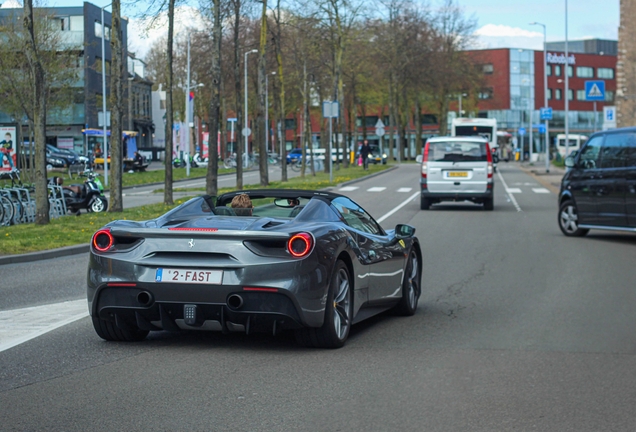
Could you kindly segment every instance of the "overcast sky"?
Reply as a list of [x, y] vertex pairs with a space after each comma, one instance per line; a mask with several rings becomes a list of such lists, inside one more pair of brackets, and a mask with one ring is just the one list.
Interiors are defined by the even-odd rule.
[[[542, 49], [543, 37], [543, 27], [529, 25], [530, 22], [541, 22], [547, 26], [547, 41], [565, 40], [565, 0], [458, 0], [458, 4], [463, 8], [466, 16], [475, 18], [477, 25], [477, 43], [479, 47], [486, 48], [508, 47], [515, 48]], [[570, 40], [593, 38], [612, 39], [616, 40], [618, 36], [619, 14], [619, 0], [568, 0], [568, 36]], [[144, 32], [144, 24], [133, 18], [138, 10], [138, 5], [147, 3], [123, 0], [123, 14], [131, 17], [131, 27], [129, 31], [129, 49], [142, 58], [147, 51], [151, 41], [168, 32], [165, 23], [148, 32]], [[179, 13], [184, 19], [176, 19], [177, 33], [186, 26], [196, 26], [196, 8], [187, 8]], [[78, 0], [49, 0], [48, 4], [56, 6], [81, 6], [82, 2]], [[91, 2], [99, 7], [109, 4], [111, 0], [96, 0]], [[0, 0], [4, 7], [16, 4], [16, 0]], [[430, 4], [440, 4], [439, 0], [430, 0]], [[199, 3], [191, 0], [192, 5]]]

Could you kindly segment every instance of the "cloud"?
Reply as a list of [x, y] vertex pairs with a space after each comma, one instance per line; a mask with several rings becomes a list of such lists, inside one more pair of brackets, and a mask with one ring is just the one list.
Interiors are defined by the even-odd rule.
[[[135, 53], [136, 57], [143, 59], [148, 52], [155, 41], [167, 37], [168, 31], [168, 25], [167, 12], [162, 12], [152, 24], [153, 18], [131, 18], [128, 28], [128, 50]], [[187, 6], [175, 7], [174, 30], [175, 40], [189, 31], [199, 31], [211, 28], [207, 21], [203, 16], [198, 8]]]
[[0, 8], [4, 9], [13, 8], [22, 8], [23, 6], [19, 1], [15, 0], [8, 0], [0, 4]]
[[487, 24], [475, 31], [475, 48], [517, 48], [534, 49], [539, 50], [543, 49], [543, 32], [531, 31], [517, 27], [513, 27], [504, 25]]

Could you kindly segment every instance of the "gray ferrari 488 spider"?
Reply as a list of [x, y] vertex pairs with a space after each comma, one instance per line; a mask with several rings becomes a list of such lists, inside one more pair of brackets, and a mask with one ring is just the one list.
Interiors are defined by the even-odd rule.
[[[134, 341], [143, 339], [152, 331], [208, 330], [245, 332], [294, 330], [300, 344], [334, 349], [343, 346], [353, 324], [389, 309], [401, 315], [414, 315], [421, 291], [422, 253], [413, 227], [401, 224], [387, 232], [362, 208], [346, 196], [328, 192], [300, 190], [248, 190], [228, 193], [217, 197], [203, 196], [192, 199], [154, 220], [139, 222], [121, 220], [110, 223], [97, 231], [92, 238], [88, 274], [87, 299], [95, 330], [102, 339], [117, 341]], [[231, 208], [233, 198], [241, 194], [248, 194], [253, 208], [246, 209]]]

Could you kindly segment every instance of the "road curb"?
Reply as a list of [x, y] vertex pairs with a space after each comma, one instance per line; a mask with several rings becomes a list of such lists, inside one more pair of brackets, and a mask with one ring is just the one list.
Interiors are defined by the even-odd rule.
[[43, 260], [79, 254], [88, 252], [90, 248], [90, 244], [81, 244], [54, 249], [22, 254], [2, 256], [0, 258], [0, 265], [23, 263]]
[[332, 188], [337, 188], [357, 183], [368, 179], [373, 178], [378, 176], [392, 171], [397, 169], [401, 166], [400, 165], [396, 165], [392, 167], [382, 171], [365, 176], [355, 179], [344, 182], [335, 186], [329, 187]]
[[[529, 166], [519, 165], [519, 168], [524, 172], [530, 175], [539, 183], [555, 194], [558, 195], [560, 191], [560, 181], [565, 172], [560, 169], [555, 167], [551, 167], [551, 173], [540, 173], [538, 168]], [[555, 185], [551, 180], [558, 180], [559, 186]]]

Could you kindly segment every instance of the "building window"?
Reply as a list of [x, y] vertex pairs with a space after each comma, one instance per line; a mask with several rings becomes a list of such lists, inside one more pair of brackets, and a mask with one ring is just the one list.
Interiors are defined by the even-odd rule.
[[554, 66], [555, 72], [555, 76], [561, 76], [561, 67], [560, 65], [556, 65]]
[[577, 90], [576, 95], [577, 100], [580, 101], [586, 101], [586, 94], [585, 90]]
[[593, 78], [594, 76], [594, 69], [591, 67], [578, 66], [580, 67], [577, 67], [577, 77], [584, 78]]
[[[102, 36], [102, 25], [100, 21], [95, 21], [95, 28], [94, 26], [95, 33], [95, 37], [97, 38], [101, 38]], [[105, 32], [104, 36], [105, 40], [110, 40], [110, 28], [109, 26], [105, 26]]]
[[552, 69], [551, 65], [547, 65], [546, 70], [547, 77], [548, 76], [552, 76]]
[[[100, 57], [96, 57], [95, 64], [95, 69], [98, 73], [102, 74], [102, 60]], [[105, 66], [105, 72], [107, 76], [110, 75], [111, 69], [111, 65], [110, 61], [107, 60]]]
[[520, 67], [520, 74], [524, 74], [526, 75], [531, 74], [531, 63], [529, 62], [521, 62], [519, 63]]
[[[364, 119], [364, 126], [367, 127], [375, 127], [380, 117], [376, 116], [366, 116]], [[356, 120], [356, 126], [359, 127], [363, 126], [363, 118], [361, 117], [357, 117]]]
[[553, 96], [552, 95], [552, 89], [547, 89], [547, 99], [550, 100], [551, 100]]
[[478, 92], [478, 99], [483, 100], [492, 99], [493, 95], [493, 90], [492, 88], [488, 88], [486, 89], [482, 89], [482, 90]]
[[597, 76], [598, 78], [607, 79], [614, 79], [614, 69], [610, 68], [598, 68], [597, 71]]
[[557, 100], [561, 100], [562, 98], [562, 90], [560, 89], [556, 89], [555, 93], [556, 99]]
[[614, 100], [614, 91], [605, 90], [605, 101], [608, 102], [613, 102]]
[[482, 70], [483, 74], [491, 74], [495, 71], [494, 70], [493, 64], [486, 64], [482, 65]]
[[293, 119], [285, 119], [285, 129], [288, 130], [295, 130], [296, 128], [296, 119], [292, 118]]
[[421, 123], [424, 125], [436, 125], [437, 123], [437, 118], [435, 115], [431, 114], [422, 114], [421, 117]]
[[52, 29], [54, 30], [61, 31], [70, 31], [70, 17], [66, 16], [68, 17], [59, 17], [51, 18], [50, 21], [52, 25]]
[[573, 68], [572, 66], [568, 66], [567, 71], [568, 69], [568, 77], [573, 77]]
[[573, 90], [572, 89], [568, 89], [568, 100], [573, 100], [574, 94]]

